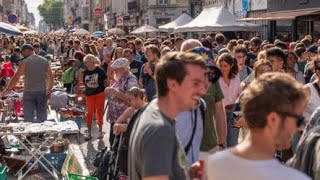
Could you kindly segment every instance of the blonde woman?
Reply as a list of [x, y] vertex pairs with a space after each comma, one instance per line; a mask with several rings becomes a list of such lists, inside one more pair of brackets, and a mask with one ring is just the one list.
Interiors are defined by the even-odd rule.
[[90, 44], [90, 50], [95, 57], [100, 58], [100, 55], [98, 50], [95, 44], [91, 43], [93, 44]]
[[102, 129], [103, 121], [103, 112], [105, 95], [104, 92], [105, 86], [104, 81], [107, 79], [106, 74], [104, 70], [99, 66], [100, 64], [100, 60], [92, 54], [89, 54], [84, 57], [84, 64], [85, 64], [87, 68], [84, 72], [83, 78], [83, 82], [85, 86], [85, 90], [84, 93], [86, 96], [86, 105], [87, 109], [86, 116], [86, 123], [87, 125], [88, 131], [85, 135], [85, 140], [88, 141], [91, 139], [91, 135], [92, 119], [93, 113], [96, 113], [96, 119], [97, 119], [96, 123], [99, 127], [98, 139], [104, 138], [103, 137]]

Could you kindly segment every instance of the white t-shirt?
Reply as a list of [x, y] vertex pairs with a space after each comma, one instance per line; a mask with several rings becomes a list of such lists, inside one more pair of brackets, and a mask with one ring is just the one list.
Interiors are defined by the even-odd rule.
[[300, 172], [296, 170], [281, 164], [278, 160], [274, 159], [268, 160], [248, 160], [235, 155], [229, 150], [225, 150], [214, 154], [210, 156], [208, 161], [207, 168], [207, 176], [208, 180], [218, 180], [216, 179], [231, 180], [241, 179], [246, 180], [311, 180], [309, 177]]

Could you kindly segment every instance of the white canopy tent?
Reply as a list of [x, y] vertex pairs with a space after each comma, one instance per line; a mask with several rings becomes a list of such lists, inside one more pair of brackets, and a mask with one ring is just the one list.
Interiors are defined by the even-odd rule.
[[73, 34], [80, 35], [87, 35], [91, 33], [85, 29], [81, 28], [79, 29], [75, 29], [75, 32], [74, 30]]
[[257, 31], [261, 30], [261, 29], [260, 25], [254, 24], [253, 23], [237, 22], [235, 17], [225, 8], [221, 6], [222, 7], [213, 7], [204, 9], [196, 18], [187, 24], [181, 26], [175, 27], [175, 32], [198, 32], [219, 31]]
[[129, 33], [134, 34], [142, 34], [147, 33], [156, 32], [159, 30], [155, 28], [146, 24], [145, 25], [138, 28], [131, 32]]
[[194, 19], [188, 15], [189, 14], [184, 13], [176, 19], [171, 22], [161, 26], [159, 26], [159, 30], [163, 32], [170, 32], [174, 31], [174, 28], [180, 26], [184, 25], [192, 21]]

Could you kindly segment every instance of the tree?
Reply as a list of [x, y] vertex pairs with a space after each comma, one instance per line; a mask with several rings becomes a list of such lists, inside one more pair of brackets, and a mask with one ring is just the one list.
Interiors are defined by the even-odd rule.
[[63, 20], [63, 13], [64, 13], [63, 9], [63, 5], [64, 5], [62, 0], [45, 0], [43, 4], [39, 5], [38, 8], [39, 12], [46, 24], [52, 25], [53, 26], [57, 28], [62, 27], [64, 23]]

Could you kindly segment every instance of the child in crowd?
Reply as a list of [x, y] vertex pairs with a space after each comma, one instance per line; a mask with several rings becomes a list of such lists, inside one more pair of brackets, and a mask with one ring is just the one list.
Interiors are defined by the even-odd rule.
[[127, 124], [129, 123], [129, 120], [137, 110], [146, 105], [145, 98], [145, 90], [137, 87], [133, 87], [128, 91], [128, 95], [130, 107], [127, 108], [124, 112], [118, 119], [115, 123], [113, 129], [114, 134], [117, 135], [118, 135], [126, 131]]

